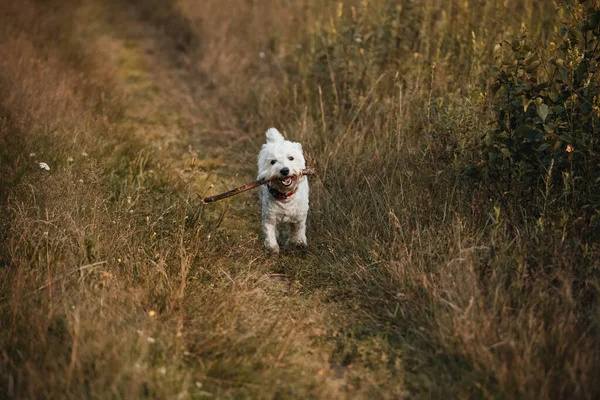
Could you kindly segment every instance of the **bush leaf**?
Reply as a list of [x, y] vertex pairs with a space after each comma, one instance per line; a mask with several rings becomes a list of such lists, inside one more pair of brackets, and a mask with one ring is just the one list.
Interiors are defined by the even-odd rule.
[[537, 106], [537, 113], [538, 115], [542, 120], [544, 123], [549, 113], [549, 107], [545, 104], [543, 103]]

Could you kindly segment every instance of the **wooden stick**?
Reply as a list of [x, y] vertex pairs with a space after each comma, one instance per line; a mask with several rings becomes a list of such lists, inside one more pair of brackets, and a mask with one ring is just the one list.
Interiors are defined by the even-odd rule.
[[[204, 198], [202, 201], [202, 204], [206, 204], [228, 198], [246, 191], [250, 190], [268, 183], [268, 181], [264, 179], [260, 179], [255, 181], [236, 188], [220, 194]], [[308, 168], [302, 171], [300, 175], [309, 175], [314, 173], [314, 169]]]

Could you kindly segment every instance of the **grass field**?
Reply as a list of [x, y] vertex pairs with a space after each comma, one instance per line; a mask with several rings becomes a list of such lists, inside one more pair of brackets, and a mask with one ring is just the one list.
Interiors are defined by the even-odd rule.
[[[499, 44], [520, 35], [538, 47], [541, 58], [554, 48], [562, 25], [582, 21], [578, 4], [533, 0], [364, 0], [360, 1], [290, 0], [106, 0], [5, 0], [0, 7], [0, 398], [248, 398], [281, 399], [522, 398], [592, 399], [600, 397], [600, 249], [597, 207], [580, 205], [579, 183], [568, 174], [545, 179], [545, 186], [532, 191], [496, 190], [493, 182], [465, 177], [465, 166], [482, 164], [482, 139], [496, 120], [493, 91]], [[287, 137], [303, 143], [308, 165], [313, 168], [307, 251], [285, 251], [277, 258], [263, 251], [256, 191], [203, 207], [198, 200], [254, 180], [256, 155], [270, 126], [278, 127]], [[568, 194], [555, 201], [550, 195], [563, 181]]]

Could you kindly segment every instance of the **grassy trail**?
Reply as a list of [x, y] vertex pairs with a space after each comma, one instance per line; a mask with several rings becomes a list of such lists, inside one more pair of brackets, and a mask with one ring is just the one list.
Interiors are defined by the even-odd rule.
[[[112, 391], [142, 390], [158, 396], [174, 394], [171, 390], [195, 396], [310, 397], [346, 397], [350, 391], [356, 395], [377, 385], [358, 364], [353, 370], [331, 361], [332, 343], [327, 337], [339, 336], [347, 319], [341, 316], [348, 311], [326, 299], [326, 291], [304, 288], [301, 281], [287, 275], [286, 271], [311, 265], [317, 260], [305, 254], [286, 254], [276, 260], [263, 253], [259, 229], [259, 211], [255, 192], [199, 210], [197, 193], [217, 193], [253, 178], [256, 152], [260, 145], [234, 126], [224, 130], [214, 122], [214, 114], [227, 121], [228, 105], [215, 100], [215, 93], [208, 82], [211, 73], [194, 71], [174, 42], [132, 5], [116, 11], [98, 3], [84, 2], [73, 21], [81, 42], [99, 49], [104, 68], [110, 69], [121, 108], [118, 117], [111, 122], [112, 130], [120, 133], [121, 145], [129, 149], [121, 163], [129, 164], [126, 179], [115, 179], [121, 200], [128, 202], [128, 211], [152, 229], [150, 240], [136, 236], [133, 241], [154, 251], [149, 267], [160, 270], [159, 282], [153, 282], [157, 273], [141, 278], [142, 286], [121, 275], [131, 290], [141, 290], [143, 299], [137, 308], [125, 306], [121, 316], [133, 315], [146, 320], [127, 330], [162, 344], [159, 351], [144, 344], [133, 352], [140, 355], [129, 360], [133, 365], [119, 358], [115, 367], [126, 376], [138, 370], [112, 387]], [[104, 265], [105, 273], [120, 279], [114, 268], [127, 261], [120, 253]], [[356, 385], [359, 374], [367, 377], [367, 382], [352, 388], [348, 377], [353, 375]], [[140, 311], [153, 316], [140, 317]]]
[[[195, 350], [202, 372], [196, 379], [217, 394], [268, 397], [289, 396], [298, 397], [403, 396], [407, 394], [400, 376], [392, 377], [401, 370], [400, 360], [390, 361], [380, 337], [355, 338], [353, 334], [373, 322], [361, 322], [358, 302], [332, 297], [330, 293], [343, 292], [344, 282], [326, 279], [317, 285], [320, 253], [329, 250], [320, 248], [317, 240], [308, 254], [288, 252], [276, 259], [264, 254], [260, 232], [260, 212], [255, 191], [218, 204], [206, 206], [202, 214], [209, 235], [199, 237], [211, 251], [206, 265], [190, 266], [190, 275], [209, 271], [217, 295], [209, 307], [215, 307], [219, 313], [214, 316], [215, 336], [202, 343], [190, 333], [186, 347]], [[168, 186], [179, 188], [178, 196], [185, 197], [188, 204], [198, 204], [197, 193], [219, 193], [254, 178], [256, 154], [263, 138], [262, 132], [250, 136], [232, 123], [222, 121], [234, 120], [228, 101], [214, 101], [220, 97], [210, 83], [210, 71], [199, 71], [186, 63], [185, 54], [173, 49], [174, 44], [152, 25], [152, 21], [144, 20], [131, 8], [128, 20], [116, 25], [127, 26], [116, 70], [128, 99], [125, 114], [125, 123], [152, 147], [162, 142], [161, 162], [168, 167]], [[186, 291], [184, 303], [195, 306], [199, 292], [206, 290], [206, 286], [193, 284]], [[183, 311], [189, 321], [201, 320], [208, 310], [193, 308]], [[367, 355], [352, 366], [344, 353], [358, 351]], [[379, 391], [381, 384], [394, 389], [386, 394]], [[193, 322], [187, 327], [194, 333], [195, 327]], [[208, 354], [209, 364], [201, 360]]]

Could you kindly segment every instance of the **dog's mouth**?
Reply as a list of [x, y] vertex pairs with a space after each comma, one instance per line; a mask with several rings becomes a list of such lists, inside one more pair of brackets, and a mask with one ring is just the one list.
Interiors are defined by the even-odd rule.
[[293, 182], [293, 178], [289, 176], [283, 179], [280, 179], [280, 181], [283, 186], [287, 187], [291, 186]]

